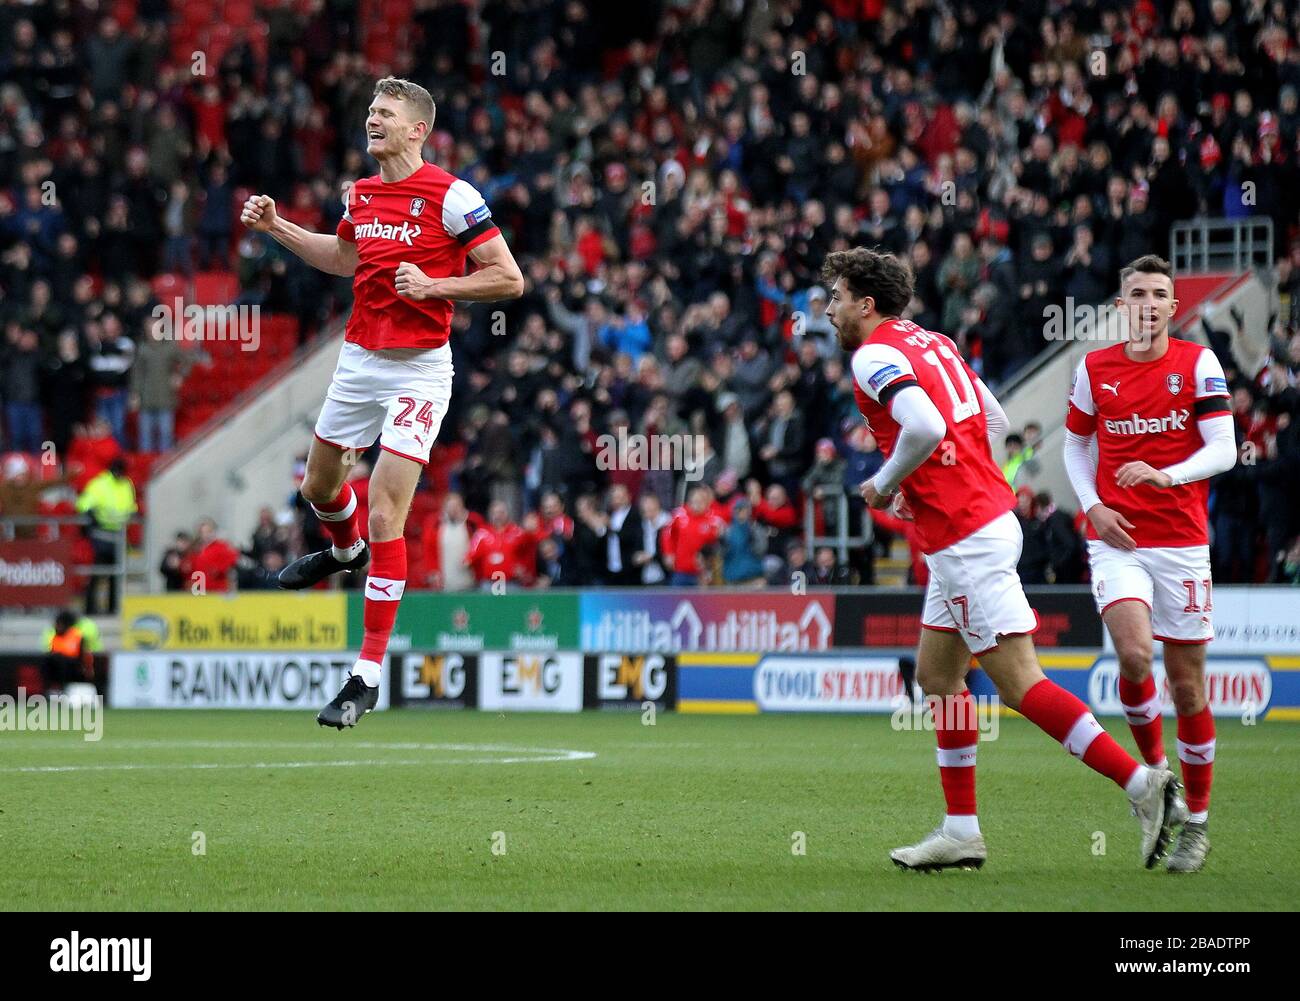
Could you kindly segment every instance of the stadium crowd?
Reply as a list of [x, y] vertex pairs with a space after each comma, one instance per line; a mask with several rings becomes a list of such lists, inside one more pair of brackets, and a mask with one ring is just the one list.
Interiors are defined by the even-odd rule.
[[[376, 78], [390, 72], [426, 85], [439, 104], [428, 156], [482, 190], [529, 280], [521, 300], [457, 310], [452, 341], [458, 381], [440, 439], [445, 479], [432, 474], [416, 529], [430, 586], [472, 586], [502, 569], [513, 582], [539, 584], [788, 580], [793, 567], [819, 582], [872, 579], [872, 557], [908, 526], [880, 518], [848, 567], [805, 537], [803, 497], [820, 498], [813, 534], [866, 535], [856, 487], [881, 459], [858, 414], [816, 277], [826, 252], [859, 244], [887, 247], [910, 260], [918, 282], [909, 317], [949, 334], [995, 391], [1038, 353], [1049, 304], [1104, 300], [1123, 261], [1166, 249], [1170, 224], [1193, 215], [1272, 217], [1283, 305], [1265, 370], [1241, 372], [1221, 337], [1247, 463], [1214, 485], [1215, 570], [1224, 581], [1294, 578], [1300, 475], [1300, 248], [1295, 244], [1300, 203], [1300, 6], [1290, 0], [987, 3], [928, 0], [746, 3], [652, 0], [612, 12], [573, 0], [418, 0], [390, 61], [367, 59], [371, 3], [267, 0], [253, 17], [263, 31], [235, 29], [201, 74], [175, 51], [179, 6], [155, 0], [106, 8], [79, 0], [0, 1], [0, 384], [5, 449], [68, 456], [82, 439], [111, 437], [120, 451], [167, 451], [189, 364], [185, 351], [147, 335], [158, 274], [227, 270], [239, 276], [239, 302], [295, 317], [305, 338], [350, 306], [349, 282], [312, 271], [277, 245], [237, 226], [237, 203], [249, 188], [273, 194], [285, 216], [311, 229], [333, 231], [344, 185], [369, 172], [360, 125]], [[1011, 450], [1032, 579], [1078, 580], [1078, 523], [1033, 486], [1032, 443]], [[314, 537], [309, 511], [269, 512], [242, 562], [246, 586]], [[700, 444], [676, 471], [601, 462], [602, 451], [631, 434]], [[212, 524], [176, 544], [175, 571], [220, 540]], [[103, 446], [76, 466], [82, 486], [112, 461]], [[237, 546], [210, 554], [222, 580], [241, 572]]]

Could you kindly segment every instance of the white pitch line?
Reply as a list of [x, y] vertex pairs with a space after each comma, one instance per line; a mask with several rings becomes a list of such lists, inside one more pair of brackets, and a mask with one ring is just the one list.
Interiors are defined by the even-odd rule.
[[[586, 754], [590, 752], [572, 752], [566, 749], [524, 747], [498, 744], [356, 741], [342, 735], [326, 734], [318, 741], [281, 741], [269, 740], [251, 741], [148, 739], [120, 740], [107, 737], [97, 742], [87, 742], [81, 736], [62, 739], [49, 738], [40, 740], [40, 746], [77, 747], [96, 748], [100, 750], [165, 748], [172, 749], [196, 748], [203, 749], [310, 749], [337, 750], [337, 742], [332, 746], [331, 741], [347, 740], [349, 748], [405, 750], [462, 751], [497, 753], [567, 754], [572, 753]], [[0, 748], [31, 749], [37, 744], [18, 740], [0, 741]]]
[[[587, 760], [597, 757], [595, 752], [566, 749], [509, 747], [500, 745], [384, 743], [359, 742], [356, 747], [370, 749], [467, 751], [473, 752], [506, 753], [506, 757], [475, 757], [434, 759], [356, 759], [278, 762], [188, 763], [131, 763], [22, 766], [0, 767], [0, 773], [58, 773], [95, 771], [260, 769], [283, 768], [414, 766], [482, 764], [522, 764]], [[233, 748], [264, 747], [285, 749], [291, 747], [321, 748], [321, 744], [260, 742], [156, 742], [138, 741], [139, 747], [206, 747]]]

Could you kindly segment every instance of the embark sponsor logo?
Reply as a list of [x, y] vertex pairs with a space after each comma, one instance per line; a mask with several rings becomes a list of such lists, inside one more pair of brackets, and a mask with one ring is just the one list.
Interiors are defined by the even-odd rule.
[[1134, 435], [1157, 434], [1185, 430], [1191, 411], [1185, 408], [1180, 410], [1171, 410], [1168, 415], [1156, 418], [1145, 418], [1133, 413], [1129, 419], [1114, 420], [1108, 419], [1104, 423], [1108, 433], [1119, 435]]
[[399, 242], [409, 246], [414, 246], [414, 240], [420, 236], [422, 229], [418, 224], [413, 226], [405, 219], [400, 226], [384, 224], [376, 218], [369, 222], [355, 225], [355, 239], [367, 238], [387, 240]]
[[195, 303], [185, 304], [183, 298], [178, 296], [169, 304], [158, 304], [152, 311], [151, 337], [158, 341], [186, 341], [190, 342], [229, 341], [239, 342], [243, 351], [256, 351], [260, 346], [260, 305], [202, 305]]
[[114, 938], [82, 937], [74, 929], [68, 938], [55, 938], [51, 943], [50, 970], [56, 973], [85, 973], [89, 972], [130, 973], [135, 982], [149, 981], [151, 974], [151, 938]]

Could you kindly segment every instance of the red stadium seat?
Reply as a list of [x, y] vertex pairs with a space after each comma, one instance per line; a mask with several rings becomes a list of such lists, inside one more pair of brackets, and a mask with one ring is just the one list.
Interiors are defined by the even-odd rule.
[[193, 301], [200, 305], [225, 305], [231, 303], [239, 294], [239, 285], [237, 277], [225, 272], [199, 272], [194, 277]]
[[254, 7], [251, 0], [227, 0], [224, 6], [223, 17], [226, 23], [236, 27], [248, 27], [254, 20]]
[[160, 303], [169, 304], [177, 297], [186, 298], [189, 292], [188, 281], [183, 274], [163, 273], [152, 278], [152, 289], [155, 297]]
[[138, 8], [137, 0], [114, 0], [111, 13], [114, 18], [122, 28], [124, 33], [129, 33], [137, 20]]
[[258, 61], [264, 64], [268, 58], [269, 46], [269, 27], [265, 22], [255, 21], [247, 28], [249, 45]]
[[28, 698], [35, 695], [43, 695], [46, 691], [43, 673], [37, 664], [21, 664], [15, 670], [15, 683], [17, 688], [25, 691]]

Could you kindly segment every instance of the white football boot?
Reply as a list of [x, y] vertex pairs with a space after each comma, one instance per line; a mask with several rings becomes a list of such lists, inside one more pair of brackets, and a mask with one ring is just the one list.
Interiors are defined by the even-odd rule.
[[1133, 814], [1137, 817], [1141, 826], [1141, 855], [1144, 866], [1150, 870], [1167, 852], [1171, 834], [1171, 825], [1177, 793], [1175, 775], [1170, 771], [1147, 767], [1145, 788], [1137, 797], [1130, 800]]
[[987, 851], [982, 834], [971, 838], [956, 838], [947, 834], [940, 826], [915, 845], [897, 848], [890, 852], [890, 858], [899, 868], [922, 871], [935, 871], [947, 868], [979, 869], [987, 859]]
[[1169, 808], [1170, 817], [1169, 822], [1171, 828], [1179, 828], [1186, 824], [1190, 817], [1190, 812], [1185, 800], [1183, 792], [1183, 785], [1176, 775], [1171, 784], [1173, 791], [1173, 800]]
[[1188, 822], [1182, 829], [1178, 837], [1177, 843], [1166, 864], [1167, 871], [1173, 873], [1184, 873], [1200, 871], [1203, 867], [1210, 850], [1207, 825], [1203, 822]]

